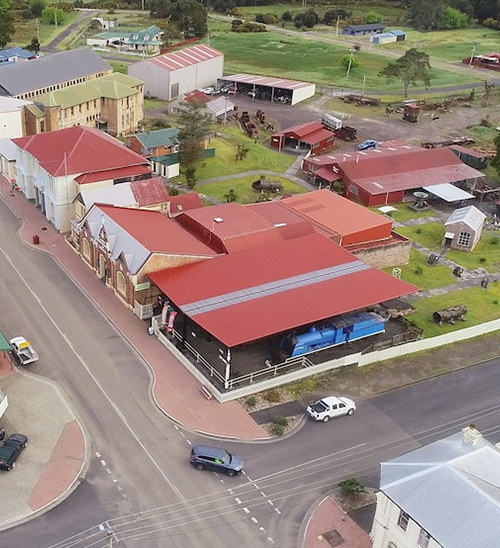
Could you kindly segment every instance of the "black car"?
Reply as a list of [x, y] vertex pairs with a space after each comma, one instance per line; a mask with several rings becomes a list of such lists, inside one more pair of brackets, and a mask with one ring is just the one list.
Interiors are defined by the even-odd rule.
[[200, 445], [196, 445], [192, 449], [189, 462], [199, 470], [210, 469], [224, 473], [229, 476], [233, 476], [242, 472], [244, 463], [241, 457], [232, 454], [221, 448]]
[[22, 434], [12, 434], [3, 444], [0, 448], [0, 470], [10, 471], [11, 469], [15, 467], [17, 459], [22, 451], [24, 450], [28, 443], [28, 437]]

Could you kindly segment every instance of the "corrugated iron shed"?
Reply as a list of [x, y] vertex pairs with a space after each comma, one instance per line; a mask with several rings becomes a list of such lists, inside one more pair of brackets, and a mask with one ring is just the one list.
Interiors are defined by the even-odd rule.
[[448, 218], [444, 224], [446, 226], [457, 223], [464, 223], [472, 229], [477, 231], [482, 227], [486, 218], [486, 215], [474, 206], [470, 206], [461, 208], [454, 211]]
[[232, 347], [296, 328], [320, 320], [366, 307], [383, 301], [412, 293], [418, 290], [415, 286], [370, 267], [322, 235], [314, 234], [304, 237], [249, 249], [243, 252], [220, 256], [214, 259], [150, 274], [152, 281], [187, 315], [226, 346]]
[[392, 220], [373, 212], [326, 189], [305, 194], [284, 198], [281, 203], [306, 217], [316, 224], [327, 230], [340, 235], [342, 246], [383, 239], [391, 237], [392, 225]]
[[417, 449], [381, 465], [381, 491], [423, 528], [444, 548], [462, 548], [467, 547], [498, 548], [500, 536], [500, 451], [485, 439], [481, 438], [471, 445], [464, 442], [462, 433], [458, 433]]
[[200, 44], [195, 46], [169, 53], [149, 59], [143, 62], [155, 64], [168, 71], [174, 71], [180, 69], [214, 58], [223, 56], [223, 53], [207, 45]]

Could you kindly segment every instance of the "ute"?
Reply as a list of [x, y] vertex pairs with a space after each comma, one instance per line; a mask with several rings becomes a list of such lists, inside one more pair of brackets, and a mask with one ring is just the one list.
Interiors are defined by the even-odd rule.
[[355, 402], [348, 398], [331, 396], [332, 397], [326, 397], [307, 407], [307, 413], [313, 420], [327, 422], [329, 419], [346, 415], [352, 415], [356, 408]]
[[13, 353], [22, 365], [27, 365], [36, 361], [40, 358], [37, 353], [31, 345], [31, 344], [28, 340], [21, 336], [13, 337], [9, 342]]

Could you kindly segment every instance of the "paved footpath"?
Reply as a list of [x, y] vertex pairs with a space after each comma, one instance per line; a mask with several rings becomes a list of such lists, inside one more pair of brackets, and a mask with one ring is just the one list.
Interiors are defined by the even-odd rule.
[[[66, 241], [47, 221], [37, 208], [26, 200], [22, 194], [11, 191], [11, 184], [0, 175], [0, 196], [21, 222], [19, 235], [29, 245], [43, 252], [50, 253], [80, 288], [135, 348], [150, 369], [154, 377], [153, 394], [156, 404], [170, 418], [187, 429], [216, 436], [250, 441], [268, 438], [267, 434], [244, 410], [238, 402], [220, 403], [213, 399], [208, 401], [199, 390], [200, 384], [168, 351], [156, 338], [148, 335], [146, 324], [130, 312], [125, 314], [123, 306], [110, 290], [105, 287], [89, 268], [84, 267], [80, 258]], [[72, 422], [65, 430], [53, 454], [48, 455], [44, 469], [40, 472], [40, 479], [29, 496], [33, 506], [48, 508], [60, 501], [76, 486], [82, 468], [89, 457], [82, 431]], [[317, 536], [334, 528], [342, 532], [343, 541], [338, 548], [363, 548], [369, 545], [368, 535], [346, 516], [333, 500], [328, 498], [310, 511], [303, 529], [304, 537], [299, 541], [306, 548], [327, 548], [331, 545]], [[55, 462], [59, 468], [71, 460], [81, 464], [78, 470], [69, 471], [60, 481], [54, 476]], [[72, 453], [65, 445], [66, 440], [79, 440]], [[31, 514], [30, 510], [18, 515], [18, 519], [24, 519]], [[33, 245], [35, 236], [39, 238], [39, 244]], [[54, 455], [62, 455], [62, 460], [54, 459]], [[14, 516], [9, 523], [13, 525], [16, 521]]]

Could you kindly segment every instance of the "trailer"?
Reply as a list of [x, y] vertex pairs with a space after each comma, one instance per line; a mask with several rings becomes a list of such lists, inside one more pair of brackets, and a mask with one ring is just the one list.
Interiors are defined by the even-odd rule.
[[346, 314], [320, 324], [311, 326], [307, 332], [299, 334], [292, 333], [288, 334], [281, 340], [279, 349], [281, 354], [285, 359], [302, 355], [325, 349], [331, 347], [349, 343], [350, 342], [385, 332], [385, 319], [373, 312], [359, 312], [361, 313]]
[[27, 365], [36, 361], [40, 358], [37, 353], [31, 345], [31, 344], [28, 340], [21, 336], [16, 337], [12, 338], [9, 342], [13, 353], [21, 364], [22, 365]]
[[340, 139], [346, 141], [355, 141], [357, 138], [357, 129], [350, 126], [344, 125], [342, 120], [330, 114], [326, 113], [322, 115], [321, 122], [322, 125]]

